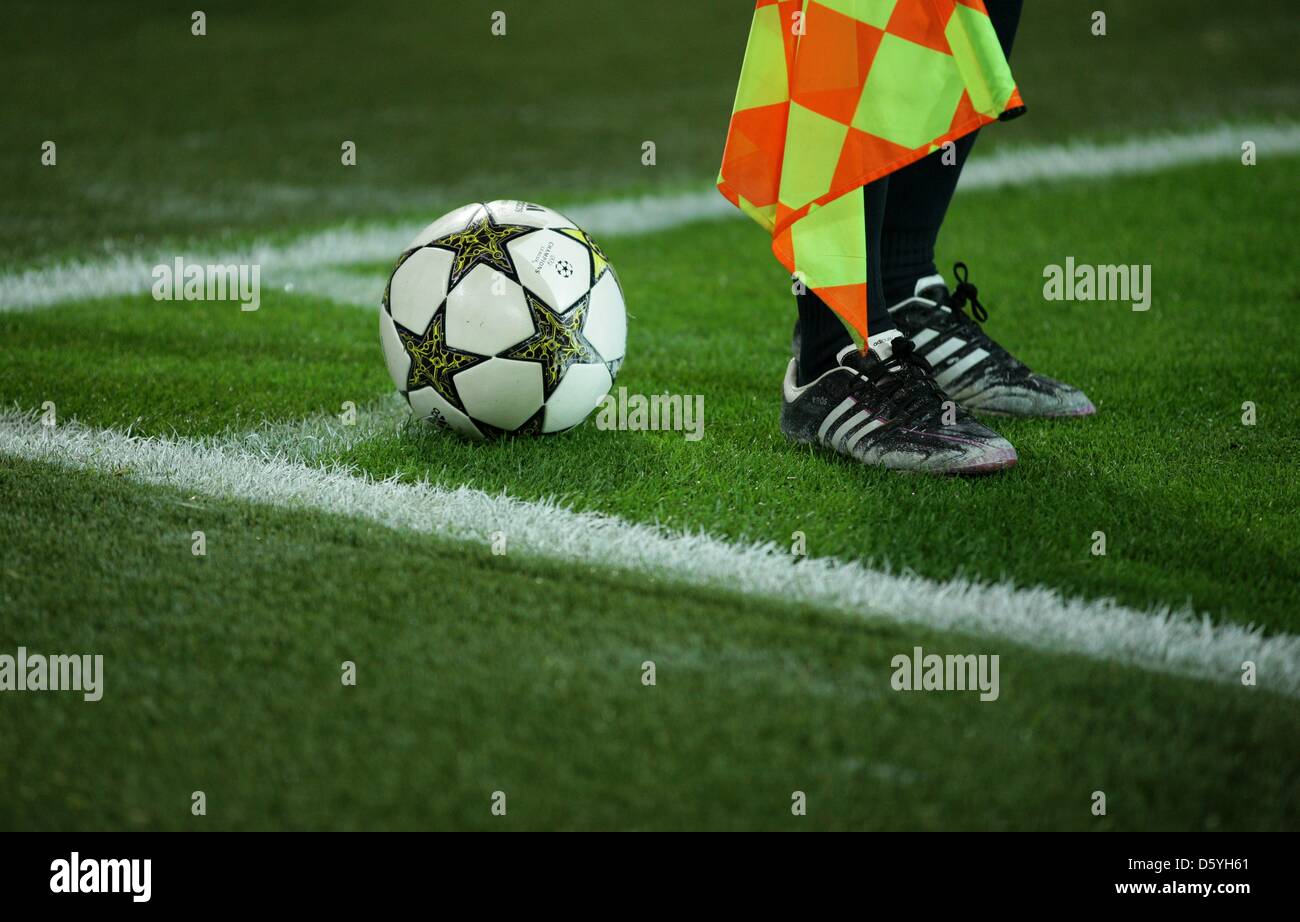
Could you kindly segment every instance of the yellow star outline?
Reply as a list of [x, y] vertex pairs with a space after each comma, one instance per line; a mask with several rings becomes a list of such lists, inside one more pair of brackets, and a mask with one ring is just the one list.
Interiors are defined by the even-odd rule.
[[452, 380], [455, 374], [471, 366], [486, 360], [486, 357], [447, 346], [445, 334], [445, 305], [436, 311], [425, 333], [421, 337], [409, 332], [400, 325], [396, 325], [397, 332], [405, 350], [411, 359], [411, 367], [408, 376], [407, 391], [413, 391], [431, 386], [449, 403], [464, 412], [465, 408], [459, 398]]
[[609, 267], [609, 262], [599, 245], [583, 230], [575, 228], [558, 228], [559, 232], [585, 245], [591, 253], [592, 261], [592, 284], [594, 285]]
[[581, 332], [590, 302], [588, 295], [563, 315], [555, 313], [525, 289], [526, 298], [533, 317], [536, 333], [503, 354], [501, 357], [537, 361], [542, 365], [544, 392], [548, 399], [569, 368], [578, 363], [601, 364], [603, 360], [597, 351]]
[[522, 225], [498, 224], [492, 221], [490, 214], [485, 214], [483, 220], [474, 223], [465, 229], [431, 241], [428, 246], [451, 250], [454, 255], [447, 290], [454, 288], [477, 265], [486, 265], [514, 280], [519, 280], [506, 245], [509, 241], [535, 231], [537, 228]]

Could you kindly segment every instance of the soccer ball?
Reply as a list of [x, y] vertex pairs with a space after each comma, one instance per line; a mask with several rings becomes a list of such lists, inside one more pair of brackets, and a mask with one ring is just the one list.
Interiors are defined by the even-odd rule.
[[380, 333], [389, 373], [418, 419], [428, 419], [473, 440], [511, 433], [558, 433], [579, 425], [609, 392], [625, 354], [626, 316], [621, 288], [613, 268], [589, 235], [556, 211], [518, 200], [469, 204], [438, 219], [419, 233], [400, 257], [388, 281], [380, 311]]

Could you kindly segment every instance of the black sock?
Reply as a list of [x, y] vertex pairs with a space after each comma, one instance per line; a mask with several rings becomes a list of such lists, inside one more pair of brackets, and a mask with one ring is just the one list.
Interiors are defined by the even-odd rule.
[[796, 326], [796, 334], [799, 346], [796, 365], [796, 384], [801, 387], [817, 378], [835, 365], [837, 356], [844, 346], [852, 343], [851, 337], [837, 314], [810, 290], [798, 296], [798, 318]]
[[[803, 386], [835, 366], [837, 356], [845, 347], [853, 344], [852, 338], [840, 317], [812, 291], [808, 290], [797, 297], [799, 315], [796, 329], [799, 340], [799, 351], [796, 372], [798, 386]], [[880, 270], [882, 228], [890, 178], [885, 177], [864, 187], [865, 211], [865, 230], [867, 245], [867, 322], [870, 336], [896, 328], [887, 311]]]
[[[963, 166], [975, 142], [978, 131], [956, 140], [951, 164], [943, 163], [944, 151], [939, 150], [891, 175], [881, 240], [881, 272], [886, 303], [893, 304], [912, 296], [917, 280], [938, 273], [934, 258], [935, 244]], [[1021, 0], [986, 0], [986, 7], [1004, 53], [1009, 57], [1023, 4]]]
[[885, 301], [893, 305], [913, 295], [916, 281], [938, 272], [934, 259], [935, 244], [963, 166], [977, 136], [977, 131], [956, 140], [952, 165], [942, 162], [945, 152], [941, 149], [891, 175], [891, 191], [886, 205], [881, 244], [882, 250], [881, 274]]

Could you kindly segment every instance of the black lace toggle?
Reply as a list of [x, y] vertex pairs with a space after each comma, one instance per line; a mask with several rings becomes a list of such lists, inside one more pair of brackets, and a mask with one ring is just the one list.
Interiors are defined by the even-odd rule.
[[954, 276], [959, 283], [951, 294], [949, 304], [960, 311], [967, 304], [971, 304], [971, 313], [975, 320], [982, 323], [988, 319], [988, 312], [978, 299], [978, 292], [977, 287], [968, 281], [968, 268], [964, 262], [955, 262], [953, 269]]

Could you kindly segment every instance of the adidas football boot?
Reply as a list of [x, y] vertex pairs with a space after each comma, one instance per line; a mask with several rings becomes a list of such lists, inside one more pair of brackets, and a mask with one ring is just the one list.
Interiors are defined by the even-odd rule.
[[790, 361], [784, 382], [781, 429], [795, 443], [817, 445], [869, 465], [898, 470], [946, 474], [975, 474], [995, 472], [1013, 466], [1018, 458], [1011, 444], [950, 401], [936, 384], [926, 364], [915, 353], [909, 340], [896, 330], [872, 337], [872, 347], [865, 354], [851, 344], [839, 353], [835, 367], [801, 387], [797, 383], [797, 358]]
[[913, 297], [888, 308], [893, 322], [911, 339], [917, 353], [928, 363], [938, 384], [961, 406], [976, 413], [1026, 417], [1068, 417], [1092, 415], [1096, 409], [1084, 393], [1075, 387], [1033, 372], [987, 335], [982, 326], [988, 315], [975, 286], [969, 283], [965, 264], [958, 262], [953, 269], [959, 284], [951, 292], [940, 274], [918, 280]]

